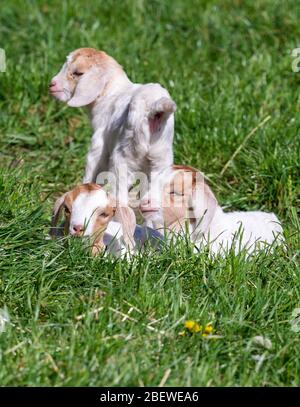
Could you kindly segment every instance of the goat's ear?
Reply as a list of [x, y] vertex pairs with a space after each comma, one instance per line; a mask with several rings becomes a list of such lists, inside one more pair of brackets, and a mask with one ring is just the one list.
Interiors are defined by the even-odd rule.
[[150, 132], [151, 134], [159, 132], [169, 116], [176, 111], [176, 106], [175, 102], [171, 99], [166, 97], [163, 97], [151, 104], [148, 117]]
[[196, 185], [196, 191], [194, 188], [193, 195], [193, 200], [192, 204], [194, 215], [197, 221], [196, 227], [197, 233], [205, 233], [208, 229], [211, 223], [216, 211], [218, 207], [218, 203], [215, 196], [212, 191], [203, 179], [197, 180]]
[[116, 212], [117, 206], [117, 202], [115, 198], [111, 195], [108, 193], [109, 200], [109, 204], [113, 209], [114, 213]]
[[64, 194], [55, 201], [51, 222], [51, 226], [50, 233], [49, 231], [50, 236], [55, 236], [60, 233], [59, 232], [58, 228], [56, 228], [56, 227], [61, 215], [61, 213], [65, 199], [67, 193]]
[[79, 80], [75, 89], [73, 96], [67, 104], [72, 107], [80, 107], [88, 105], [94, 101], [104, 90], [107, 83], [107, 79], [105, 73], [101, 71], [99, 67], [95, 66], [90, 68], [87, 72], [82, 75]]

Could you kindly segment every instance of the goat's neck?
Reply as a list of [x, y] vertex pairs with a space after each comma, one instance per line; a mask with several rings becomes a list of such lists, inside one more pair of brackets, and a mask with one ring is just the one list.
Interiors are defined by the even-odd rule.
[[218, 230], [224, 219], [224, 213], [221, 207], [218, 206], [214, 215], [211, 222], [206, 230], [201, 230], [201, 220], [191, 219], [187, 216], [183, 216], [173, 221], [166, 224], [167, 229], [174, 232], [178, 232], [185, 233], [187, 230], [191, 235], [193, 240], [198, 240], [203, 233], [206, 237], [209, 234], [215, 234], [216, 230]]
[[224, 219], [226, 219], [226, 212], [225, 214], [221, 206], [217, 205], [219, 206], [217, 207], [214, 215], [206, 231], [205, 232], [205, 236], [212, 235], [210, 236], [214, 236], [222, 231], [223, 231], [224, 225]]
[[121, 73], [123, 74], [113, 75], [107, 79], [107, 83], [103, 92], [103, 93], [98, 96], [95, 101], [88, 106], [90, 118], [96, 117], [103, 112], [104, 109], [110, 109], [113, 104], [119, 99], [121, 95], [128, 91], [128, 89], [135, 85], [130, 81], [125, 72]]
[[177, 219], [171, 223], [167, 224], [166, 225], [167, 229], [174, 232], [181, 232], [185, 233], [186, 232], [186, 228], [190, 229], [191, 225], [190, 221], [191, 220], [184, 216], [182, 217]]

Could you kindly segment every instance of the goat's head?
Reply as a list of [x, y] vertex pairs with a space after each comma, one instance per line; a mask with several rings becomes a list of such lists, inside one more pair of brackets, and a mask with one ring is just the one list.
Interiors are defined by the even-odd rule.
[[147, 220], [152, 220], [157, 224], [164, 225], [167, 229], [178, 230], [183, 228], [186, 221], [194, 227], [198, 227], [201, 222], [200, 228], [202, 232], [206, 231], [214, 215], [218, 205], [215, 196], [206, 183], [202, 174], [197, 170], [191, 167], [174, 165], [173, 170], [164, 183], [160, 195], [157, 199], [151, 200], [146, 198], [141, 201], [140, 210], [143, 216]]
[[49, 86], [49, 91], [52, 96], [61, 101], [66, 102], [69, 106], [76, 107], [86, 106], [94, 102], [96, 98], [105, 92], [105, 88], [116, 75], [126, 75], [120, 65], [112, 58], [104, 52], [91, 48], [81, 48], [72, 52], [67, 56], [66, 60], [58, 74], [53, 77]]

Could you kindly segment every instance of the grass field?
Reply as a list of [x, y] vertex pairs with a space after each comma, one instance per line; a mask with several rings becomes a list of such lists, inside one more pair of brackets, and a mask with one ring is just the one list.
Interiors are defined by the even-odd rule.
[[[299, 210], [300, 186], [300, 74], [292, 71], [292, 50], [300, 45], [300, 8], [295, 1], [224, 1], [142, 0], [64, 1], [52, 0], [48, 2], [12, 0], [0, 7], [0, 47], [6, 50], [7, 69], [0, 77], [0, 317], [0, 385], [102, 386], [106, 385], [263, 386], [295, 386], [300, 384], [300, 331], [292, 330], [292, 311], [300, 307], [300, 272], [299, 268], [300, 238]], [[269, 256], [262, 254], [246, 262], [243, 254], [212, 261], [205, 252], [195, 256], [186, 242], [158, 253], [141, 253], [129, 261], [109, 257], [91, 258], [79, 242], [68, 238], [64, 242], [46, 240], [53, 202], [58, 195], [81, 181], [91, 130], [85, 110], [70, 108], [51, 99], [47, 91], [48, 82], [57, 71], [69, 51], [82, 46], [104, 49], [121, 63], [132, 80], [139, 82], [159, 82], [168, 88], [178, 107], [174, 147], [176, 163], [190, 164], [204, 171], [220, 202], [227, 209], [274, 211], [283, 222], [288, 251], [280, 250]], [[217, 338], [204, 337], [200, 334], [179, 336], [186, 319], [213, 324]], [[265, 118], [270, 118], [252, 134], [224, 172], [223, 167], [247, 137]], [[265, 346], [252, 340], [257, 335], [270, 339]], [[3, 331], [3, 320], [7, 311], [11, 319]]]

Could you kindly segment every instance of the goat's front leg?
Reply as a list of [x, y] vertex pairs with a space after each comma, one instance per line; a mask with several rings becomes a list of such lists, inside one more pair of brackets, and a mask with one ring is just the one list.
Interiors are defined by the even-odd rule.
[[115, 220], [121, 223], [123, 228], [123, 237], [126, 248], [130, 251], [134, 251], [135, 245], [134, 234], [136, 226], [136, 218], [133, 209], [128, 206], [124, 206], [117, 204], [118, 205], [116, 209], [115, 218]]
[[144, 219], [144, 225], [155, 229], [159, 229], [163, 228], [164, 222], [163, 218], [162, 209], [163, 188], [165, 179], [167, 175], [162, 171], [158, 169], [152, 171], [150, 175], [150, 182], [146, 192], [143, 196], [140, 202], [140, 210]]
[[104, 252], [105, 248], [105, 244], [104, 246], [103, 242], [95, 242], [97, 243], [93, 243], [91, 250], [91, 252], [92, 256], [96, 256]]
[[126, 246], [130, 251], [135, 249], [135, 245], [134, 235], [136, 224], [136, 219], [135, 214], [133, 210], [129, 205], [129, 196], [128, 192], [129, 188], [132, 184], [134, 176], [128, 170], [127, 164], [122, 157], [118, 157], [118, 159], [114, 161], [119, 164], [111, 165], [111, 172], [114, 173], [116, 182], [111, 184], [111, 193], [115, 200], [116, 204], [115, 220], [120, 222], [122, 224], [123, 232], [123, 236], [124, 242]]
[[104, 144], [103, 133], [102, 129], [98, 129], [93, 135], [91, 144], [86, 160], [85, 175], [84, 173], [83, 183], [91, 183], [96, 182], [97, 176], [100, 173], [98, 172], [107, 170], [107, 158], [104, 153]]

